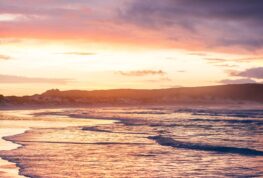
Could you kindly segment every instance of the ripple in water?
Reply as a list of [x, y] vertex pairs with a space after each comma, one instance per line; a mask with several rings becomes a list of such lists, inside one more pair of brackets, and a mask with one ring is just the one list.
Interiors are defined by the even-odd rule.
[[61, 177], [263, 177], [263, 110], [222, 110], [161, 108], [132, 108], [103, 108], [81, 109], [69, 109], [35, 113], [38, 117], [48, 115], [53, 117], [70, 116], [74, 119], [82, 118], [111, 119], [120, 121], [116, 123], [94, 126], [51, 128], [34, 129], [24, 134], [8, 138], [24, 146], [16, 150], [6, 152], [5, 156], [17, 163], [23, 168], [22, 173], [27, 176], [60, 178]]

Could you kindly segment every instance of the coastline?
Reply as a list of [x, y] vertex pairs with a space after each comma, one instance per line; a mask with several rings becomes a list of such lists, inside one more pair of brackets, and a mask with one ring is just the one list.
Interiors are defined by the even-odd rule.
[[15, 139], [10, 139], [18, 136], [23, 136], [27, 131], [40, 129], [51, 128], [58, 128], [75, 127], [96, 126], [102, 124], [110, 124], [116, 122], [115, 120], [103, 120], [91, 119], [73, 118], [67, 117], [69, 118], [59, 118], [59, 115], [55, 118], [41, 117], [35, 117], [27, 114], [34, 110], [18, 110], [13, 113], [9, 111], [3, 111], [0, 116], [0, 141], [1, 145], [0, 150], [0, 178], [26, 178], [31, 177], [22, 174], [23, 170], [23, 166], [17, 161], [11, 158], [7, 155], [6, 157], [4, 152], [15, 151], [25, 146], [24, 145], [15, 141]]
[[[3, 178], [11, 178], [9, 177], [16, 178], [28, 178], [25, 176], [20, 174], [20, 168], [17, 164], [19, 163], [14, 162], [9, 159], [8, 159], [5, 157], [0, 156], [0, 176]], [[13, 136], [17, 135], [22, 134], [29, 130], [30, 129], [17, 130], [16, 132], [14, 129], [12, 133], [5, 134], [1, 133], [1, 128], [0, 130], [0, 135], [1, 149], [0, 152], [5, 151], [9, 151], [18, 149], [23, 145], [13, 142], [14, 141], [10, 141], [5, 137]], [[6, 148], [1, 148], [3, 147], [5, 147]]]
[[[58, 178], [62, 176], [71, 177], [102, 177], [106, 175], [110, 177], [135, 177], [139, 175], [147, 175], [144, 177], [168, 177], [175, 172], [178, 177], [189, 177], [189, 175], [214, 177], [219, 174], [213, 170], [220, 168], [222, 177], [229, 175], [252, 177], [257, 177], [261, 175], [262, 149], [260, 134], [252, 135], [255, 131], [245, 129], [252, 126], [261, 134], [262, 130], [262, 111], [254, 110], [243, 111], [239, 109], [234, 111], [230, 110], [199, 110], [192, 109], [188, 110], [175, 110], [171, 108], [167, 110], [160, 108], [121, 108], [100, 109], [87, 108], [83, 110], [52, 109], [11, 111], [3, 112], [3, 117], [0, 113], [0, 130], [12, 126], [16, 130], [25, 126], [30, 129], [18, 135], [4, 137], [6, 144], [11, 142], [22, 145], [13, 150], [0, 153], [2, 157], [20, 168], [18, 173], [31, 178], [44, 177]], [[246, 132], [235, 136], [236, 131], [246, 130]], [[192, 140], [197, 135], [202, 135], [198, 139]], [[219, 128], [222, 135], [217, 137]], [[250, 164], [242, 163], [243, 159]], [[201, 157], [207, 158], [203, 160], [197, 159]], [[182, 164], [186, 169], [182, 171]], [[229, 161], [232, 165], [229, 170]], [[243, 134], [248, 137], [243, 138]]]

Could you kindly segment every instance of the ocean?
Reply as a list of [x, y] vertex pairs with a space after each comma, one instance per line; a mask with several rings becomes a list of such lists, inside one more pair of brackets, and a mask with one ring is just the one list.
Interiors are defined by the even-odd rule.
[[[17, 118], [28, 117], [19, 121], [29, 126], [27, 131], [18, 135], [8, 137], [4, 139], [20, 145], [17, 149], [0, 151], [0, 155], [3, 159], [17, 164], [21, 175], [36, 178], [40, 177], [53, 178], [76, 177], [80, 178], [99, 177], [133, 177], [161, 178], [173, 177], [263, 177], [263, 110], [259, 109], [229, 108], [182, 107], [178, 108], [162, 106], [148, 107], [105, 107], [50, 109], [23, 111], [8, 111]], [[38, 125], [29, 124], [34, 121], [38, 121]]]

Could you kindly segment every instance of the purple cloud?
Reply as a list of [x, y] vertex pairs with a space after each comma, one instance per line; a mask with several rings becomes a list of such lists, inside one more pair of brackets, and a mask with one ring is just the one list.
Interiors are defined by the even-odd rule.
[[158, 0], [121, 0], [123, 1], [113, 0], [102, 1], [94, 0], [77, 0], [73, 1], [67, 0], [37, 0], [25, 0], [21, 1], [17, 0], [7, 1], [0, 1], [0, 14], [22, 15], [24, 20], [17, 20], [1, 23], [1, 29], [0, 36], [19, 37], [31, 37], [74, 38], [89, 39], [96, 34], [104, 40], [103, 35], [111, 37], [115, 35], [121, 38], [115, 38], [116, 39], [126, 38], [132, 40], [139, 37], [141, 32], [153, 31], [156, 33], [145, 33], [154, 36], [147, 36], [146, 39], [159, 37], [163, 40], [177, 44], [181, 44], [183, 48], [190, 48], [191, 44], [202, 43], [201, 48], [211, 49], [237, 47], [248, 50], [257, 50], [263, 48], [263, 36], [261, 35], [263, 30], [263, 0], [251, 0], [248, 4], [247, 0]]
[[254, 83], [258, 83], [254, 80], [250, 79], [232, 79], [234, 80], [228, 79], [223, 80], [219, 81], [219, 83], [226, 84], [241, 84]]
[[259, 79], [263, 79], [263, 67], [258, 67], [256, 68], [251, 68], [244, 71], [239, 72], [235, 72], [237, 71], [231, 73], [231, 75], [236, 76], [245, 77]]
[[263, 14], [263, 1], [259, 0], [253, 0], [248, 3], [247, 0], [225, 0], [221, 1], [215, 0], [164, 0], [160, 1], [144, 0], [132, 0], [126, 10], [121, 13], [122, 18], [141, 27], [165, 31], [168, 35], [167, 38], [177, 40], [175, 41], [191, 40], [205, 40], [208, 48], [230, 46], [238, 46], [249, 50], [261, 48], [263, 47], [263, 39], [262, 35], [263, 27], [263, 20], [262, 22]]

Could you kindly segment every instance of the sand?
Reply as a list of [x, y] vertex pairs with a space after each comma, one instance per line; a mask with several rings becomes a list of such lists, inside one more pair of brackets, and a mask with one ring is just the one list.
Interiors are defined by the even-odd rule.
[[[85, 119], [80, 118], [76, 119], [64, 117], [51, 118], [39, 117], [34, 117], [29, 113], [38, 112], [43, 112], [43, 110], [18, 110], [16, 111], [7, 111], [1, 112], [0, 117], [0, 153], [9, 150], [13, 150], [19, 148], [21, 145], [5, 140], [4, 137], [12, 136], [22, 134], [28, 130], [32, 129], [43, 128], [55, 128], [74, 127], [89, 126], [93, 126], [101, 124], [110, 124], [116, 121], [107, 120]], [[19, 175], [19, 167], [16, 166], [16, 164], [0, 158], [0, 178], [25, 178], [25, 176]]]
[[[1, 128], [3, 127], [1, 124], [0, 129], [0, 148], [2, 151], [7, 150], [12, 150], [18, 148], [20, 145], [4, 140], [3, 137], [15, 135], [20, 134], [26, 131], [28, 129], [24, 128], [18, 128], [14, 129], [10, 128]], [[7, 161], [0, 158], [0, 177], [3, 178], [24, 178], [24, 176], [20, 176], [19, 173], [19, 168], [15, 165], [17, 164], [13, 163]]]

